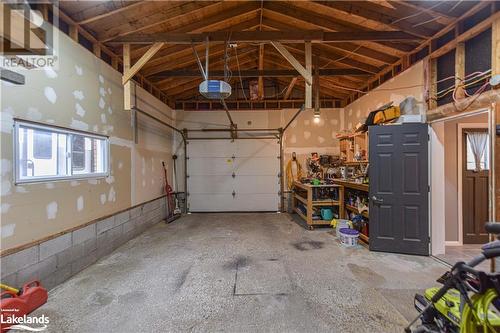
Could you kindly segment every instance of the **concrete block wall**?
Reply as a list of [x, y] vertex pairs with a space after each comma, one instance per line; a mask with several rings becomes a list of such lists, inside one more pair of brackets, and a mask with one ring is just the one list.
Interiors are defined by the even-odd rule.
[[33, 280], [40, 280], [44, 288], [51, 289], [111, 252], [126, 242], [134, 238], [147, 229], [165, 218], [167, 214], [167, 205], [164, 197], [134, 207], [103, 219], [97, 220], [90, 224], [11, 254], [0, 257], [1, 271], [1, 282], [13, 286], [19, 287]]

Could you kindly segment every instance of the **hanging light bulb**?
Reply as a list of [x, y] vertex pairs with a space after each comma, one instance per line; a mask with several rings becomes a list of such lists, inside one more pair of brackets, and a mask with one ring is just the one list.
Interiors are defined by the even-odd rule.
[[320, 121], [320, 110], [319, 108], [315, 108], [314, 111], [313, 116], [313, 120], [315, 123], [319, 123]]

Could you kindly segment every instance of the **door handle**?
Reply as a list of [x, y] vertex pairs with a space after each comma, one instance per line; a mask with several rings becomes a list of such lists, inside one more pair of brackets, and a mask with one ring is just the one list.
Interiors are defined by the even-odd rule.
[[371, 199], [372, 200], [374, 204], [381, 204], [383, 203], [383, 199], [377, 198], [374, 194]]

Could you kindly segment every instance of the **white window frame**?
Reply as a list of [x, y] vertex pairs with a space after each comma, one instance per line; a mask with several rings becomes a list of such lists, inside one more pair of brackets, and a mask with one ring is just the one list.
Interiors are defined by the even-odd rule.
[[[95, 134], [89, 132], [76, 130], [52, 125], [48, 125], [17, 118], [14, 118], [14, 124], [13, 129], [14, 133], [13, 140], [14, 161], [13, 166], [15, 168], [14, 177], [14, 184], [19, 184], [36, 183], [57, 181], [87, 179], [97, 179], [109, 177], [110, 173], [110, 144], [108, 136]], [[66, 135], [75, 135], [88, 137], [105, 141], [104, 164], [106, 171], [101, 173], [79, 174], [73, 174], [62, 176], [44, 176], [21, 179], [19, 172], [19, 133], [20, 127], [26, 127], [34, 129], [38, 129]], [[69, 171], [72, 173], [72, 166], [70, 162]], [[68, 144], [71, 150], [71, 139]]]

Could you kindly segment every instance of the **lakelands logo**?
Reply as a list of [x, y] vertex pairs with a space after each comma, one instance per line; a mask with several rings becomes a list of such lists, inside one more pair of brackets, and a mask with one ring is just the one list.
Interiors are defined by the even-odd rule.
[[8, 327], [9, 330], [17, 330], [35, 332], [41, 332], [47, 330], [50, 321], [48, 317], [43, 314], [39, 316], [33, 317], [25, 315], [21, 317], [17, 317], [10, 315], [3, 314], [10, 312], [17, 312], [13, 310], [2, 309], [2, 314], [0, 314], [0, 326], [4, 327]]
[[50, 2], [38, 1], [19, 1], [0, 2], [0, 34], [1, 38], [0, 47], [1, 67], [13, 69], [17, 68], [40, 69], [49, 67], [53, 68], [58, 66], [58, 25], [59, 19], [57, 6]]

